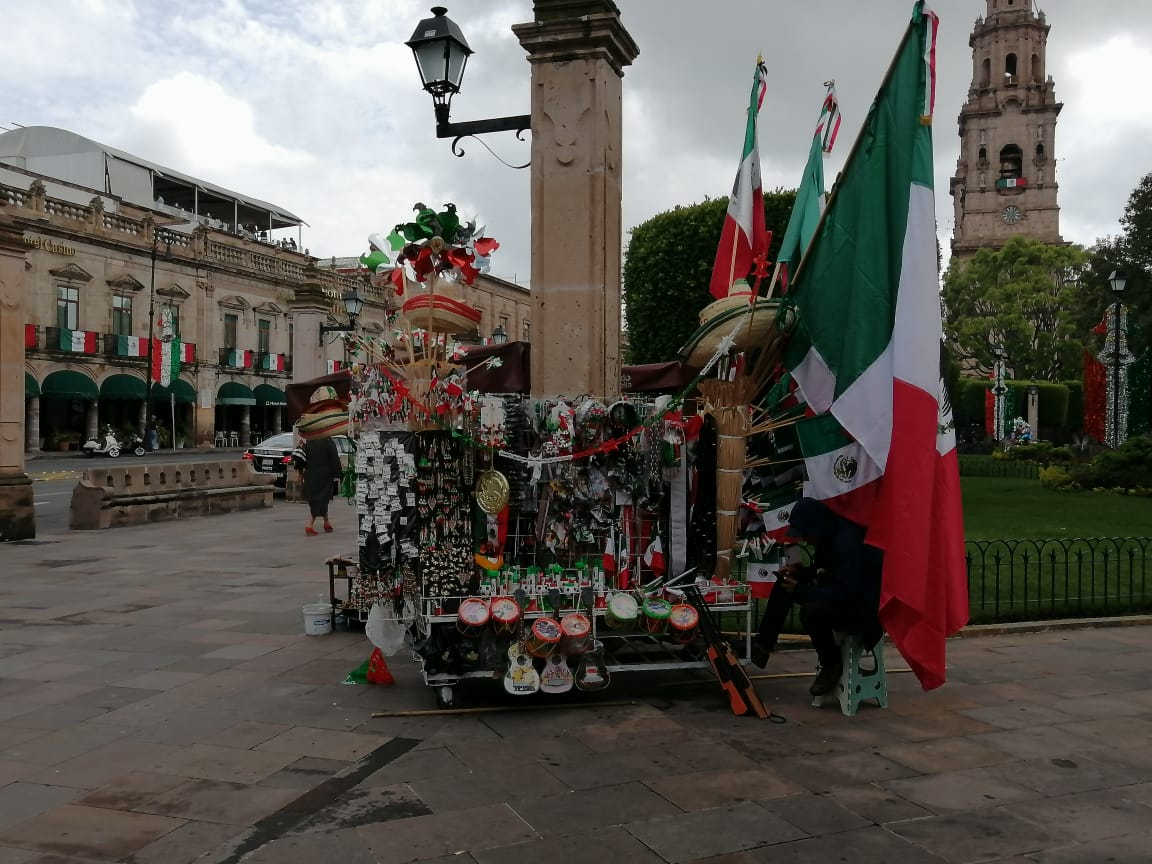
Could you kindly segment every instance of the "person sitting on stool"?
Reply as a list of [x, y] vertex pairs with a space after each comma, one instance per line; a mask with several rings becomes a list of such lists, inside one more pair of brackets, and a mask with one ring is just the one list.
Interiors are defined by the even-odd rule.
[[817, 654], [820, 670], [809, 691], [814, 697], [834, 691], [842, 673], [841, 653], [832, 633], [837, 630], [858, 633], [869, 650], [881, 639], [883, 632], [878, 616], [882, 569], [882, 551], [864, 543], [865, 529], [837, 515], [821, 502], [810, 498], [802, 498], [793, 505], [789, 520], [789, 535], [809, 541], [814, 551], [811, 565], [788, 564], [777, 571], [778, 579], [769, 596], [757, 636], [752, 640], [751, 661], [763, 668], [775, 647], [783, 624], [794, 604], [798, 605], [801, 623]]

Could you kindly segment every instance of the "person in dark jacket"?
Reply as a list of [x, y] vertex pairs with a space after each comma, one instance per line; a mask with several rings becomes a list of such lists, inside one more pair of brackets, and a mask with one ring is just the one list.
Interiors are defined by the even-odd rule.
[[324, 532], [333, 532], [333, 527], [328, 517], [329, 503], [333, 497], [336, 486], [343, 474], [343, 464], [335, 441], [330, 437], [306, 441], [293, 455], [297, 468], [302, 471], [302, 493], [309, 506], [310, 516], [305, 532], [309, 535], [318, 535], [313, 523], [318, 518], [322, 518]]
[[810, 543], [814, 550], [811, 565], [788, 564], [778, 571], [778, 579], [769, 596], [758, 633], [752, 644], [752, 661], [763, 668], [774, 649], [783, 624], [794, 605], [798, 605], [801, 622], [817, 653], [820, 670], [810, 690], [813, 696], [829, 693], [834, 689], [842, 673], [841, 654], [832, 634], [835, 630], [859, 633], [868, 650], [884, 635], [878, 616], [882, 570], [882, 551], [864, 543], [865, 529], [839, 516], [816, 499], [802, 498], [794, 504], [789, 519], [789, 534]]

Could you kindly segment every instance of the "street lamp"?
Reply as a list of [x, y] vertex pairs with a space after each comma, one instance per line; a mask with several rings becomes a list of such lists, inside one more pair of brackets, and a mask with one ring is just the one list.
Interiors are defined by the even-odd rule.
[[996, 344], [992, 350], [996, 358], [994, 370], [994, 385], [991, 391], [994, 397], [993, 423], [992, 438], [997, 441], [1002, 440], [1002, 433], [1004, 426], [1004, 419], [1007, 388], [1004, 382], [1006, 351], [1002, 344]]
[[1111, 447], [1116, 448], [1120, 446], [1120, 401], [1121, 379], [1121, 311], [1122, 307], [1121, 298], [1126, 285], [1126, 277], [1118, 271], [1114, 271], [1107, 277], [1115, 299], [1113, 311], [1112, 402]]
[[496, 327], [491, 334], [492, 343], [498, 345], [506, 344], [508, 340], [508, 334], [502, 324]]
[[343, 292], [342, 301], [349, 320], [347, 324], [328, 325], [321, 322], [319, 329], [320, 342], [322, 346], [324, 334], [330, 332], [353, 332], [356, 328], [357, 320], [361, 313], [364, 305], [363, 300], [354, 287]]
[[171, 232], [163, 228], [154, 228], [150, 256], [150, 279], [147, 362], [145, 407], [145, 446], [149, 449], [159, 449], [152, 446], [155, 433], [151, 402], [154, 383], [155, 320], [156, 270], [159, 243], [163, 240], [166, 245], [165, 257], [170, 256], [173, 237]]
[[460, 158], [465, 152], [457, 146], [461, 138], [501, 131], [515, 131], [517, 139], [522, 139], [522, 133], [531, 129], [531, 114], [457, 123], [449, 122], [452, 96], [459, 92], [468, 57], [473, 53], [458, 25], [446, 15], [447, 9], [441, 5], [430, 8], [434, 16], [420, 21], [407, 45], [413, 52], [424, 90], [432, 96], [436, 121], [436, 134], [438, 138], [452, 138], [451, 151]]

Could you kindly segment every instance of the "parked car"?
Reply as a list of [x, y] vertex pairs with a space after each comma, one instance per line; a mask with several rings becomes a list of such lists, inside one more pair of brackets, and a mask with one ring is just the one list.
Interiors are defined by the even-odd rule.
[[[252, 461], [255, 473], [276, 475], [273, 486], [285, 489], [288, 471], [292, 463], [292, 453], [296, 446], [298, 438], [294, 432], [283, 432], [269, 437], [255, 446], [244, 450], [243, 459]], [[347, 436], [333, 436], [345, 466], [349, 464], [353, 451], [353, 445]]]

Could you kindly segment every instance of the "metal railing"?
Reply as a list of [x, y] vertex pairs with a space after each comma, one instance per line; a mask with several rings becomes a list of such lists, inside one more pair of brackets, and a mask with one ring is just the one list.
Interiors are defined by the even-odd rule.
[[970, 477], [986, 477], [1012, 479], [1038, 479], [1040, 468], [1039, 463], [1025, 460], [997, 459], [987, 455], [959, 454], [958, 459], [960, 475]]

